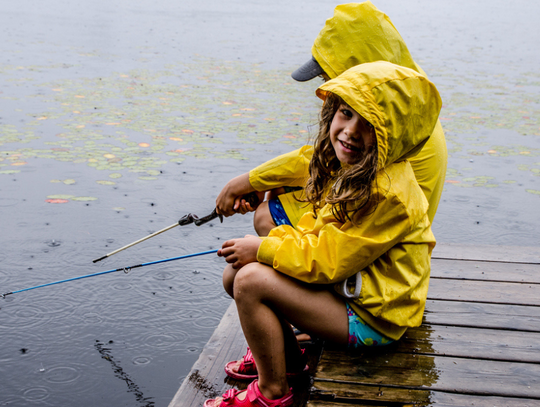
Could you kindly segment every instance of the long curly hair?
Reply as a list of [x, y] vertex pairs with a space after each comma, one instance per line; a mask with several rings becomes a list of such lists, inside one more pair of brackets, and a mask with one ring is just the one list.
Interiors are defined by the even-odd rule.
[[332, 212], [336, 219], [342, 223], [353, 220], [354, 215], [358, 213], [367, 214], [370, 210], [375, 208], [376, 204], [373, 193], [377, 170], [377, 150], [376, 143], [368, 150], [364, 152], [359, 161], [353, 165], [342, 167], [333, 147], [330, 136], [330, 128], [334, 115], [342, 104], [346, 104], [339, 96], [329, 93], [321, 110], [319, 124], [319, 131], [314, 143], [314, 153], [309, 166], [310, 177], [307, 182], [305, 189], [306, 202], [312, 203], [315, 217], [318, 210], [327, 204], [331, 205]]

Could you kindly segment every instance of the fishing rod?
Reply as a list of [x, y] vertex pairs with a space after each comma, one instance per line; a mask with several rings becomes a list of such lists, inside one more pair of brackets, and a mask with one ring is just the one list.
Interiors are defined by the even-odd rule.
[[[92, 261], [96, 263], [106, 258], [146, 240], [179, 226], [184, 226], [192, 223], [198, 226], [200, 226], [216, 218], [220, 218], [221, 224], [223, 221], [223, 215], [217, 213], [215, 208], [210, 214], [204, 217], [200, 218], [196, 215], [190, 213], [184, 216], [177, 222], [156, 232], [113, 251]], [[259, 198], [255, 192], [252, 192], [242, 197], [245, 200], [254, 208], [259, 204]]]
[[158, 264], [182, 259], [204, 255], [213, 253], [217, 253], [218, 249], [213, 249], [211, 250], [189, 254], [165, 259], [154, 261], [144, 263], [132, 266], [119, 268], [86, 275], [81, 276], [57, 281], [45, 284], [43, 284], [2, 294], [0, 295], [3, 299], [8, 295], [14, 294], [35, 289], [68, 282], [82, 279], [106, 274], [115, 272], [120, 271], [124, 271], [126, 274], [133, 269], [150, 265]]

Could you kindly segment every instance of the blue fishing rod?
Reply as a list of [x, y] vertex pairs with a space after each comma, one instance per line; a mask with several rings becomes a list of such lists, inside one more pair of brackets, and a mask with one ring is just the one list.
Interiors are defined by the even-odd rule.
[[120, 271], [124, 271], [126, 273], [133, 269], [150, 265], [158, 264], [182, 259], [204, 255], [213, 253], [217, 253], [218, 249], [213, 249], [211, 250], [189, 254], [165, 259], [154, 261], [144, 263], [128, 267], [123, 267], [100, 272], [81, 276], [68, 279], [61, 280], [49, 283], [35, 286], [10, 292], [2, 294], [1, 293], [1, 297], [4, 298], [8, 295], [14, 294], [35, 289], [68, 282], [82, 279], [106, 274]]

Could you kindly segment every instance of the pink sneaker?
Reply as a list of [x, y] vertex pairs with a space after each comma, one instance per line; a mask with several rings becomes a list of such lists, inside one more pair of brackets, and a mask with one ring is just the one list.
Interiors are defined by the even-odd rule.
[[246, 391], [247, 393], [243, 401], [238, 399], [237, 395], [244, 392], [234, 389], [229, 389], [223, 396], [223, 400], [218, 404], [216, 404], [216, 399], [209, 399], [204, 403], [204, 407], [287, 407], [293, 405], [293, 397], [292, 388], [290, 389], [288, 394], [281, 398], [274, 400], [270, 400], [263, 396], [259, 389], [257, 380], [254, 380], [248, 387]]
[[[237, 380], [252, 380], [258, 378], [258, 373], [256, 365], [251, 351], [248, 346], [246, 355], [244, 355], [243, 360], [240, 364], [237, 371], [233, 371], [233, 367], [237, 366], [239, 361], [232, 361], [226, 364], [225, 369], [226, 374], [230, 377]], [[287, 373], [287, 377], [295, 377], [307, 372], [308, 372], [309, 366], [306, 364], [303, 370], [299, 372]], [[302, 349], [302, 356], [304, 356], [304, 349]]]

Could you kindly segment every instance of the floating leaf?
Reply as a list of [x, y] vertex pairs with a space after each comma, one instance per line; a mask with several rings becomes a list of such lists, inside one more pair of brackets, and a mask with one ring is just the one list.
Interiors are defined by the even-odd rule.
[[0, 174], [13, 174], [21, 172], [18, 170], [2, 170], [4, 171], [0, 171]]
[[86, 197], [82, 196], [84, 197], [75, 197], [71, 199], [74, 201], [83, 201], [81, 202], [94, 201], [98, 199], [99, 198], [93, 197]]
[[68, 200], [64, 199], [46, 199], [45, 202], [57, 204], [70, 202]]
[[46, 197], [49, 199], [71, 199], [75, 197], [72, 195], [50, 195]]
[[111, 208], [116, 211], [122, 211], [126, 209], [123, 207], [113, 207], [115, 208]]
[[539, 190], [527, 189], [526, 188], [526, 192], [533, 194], [540, 195], [540, 191]]
[[95, 182], [102, 185], [116, 185], [116, 183], [112, 181], [101, 180], [99, 180], [97, 181]]
[[69, 185], [75, 184], [77, 182], [73, 179], [67, 179], [63, 181], [64, 184]]

